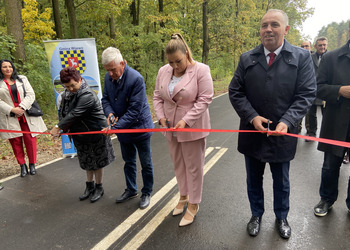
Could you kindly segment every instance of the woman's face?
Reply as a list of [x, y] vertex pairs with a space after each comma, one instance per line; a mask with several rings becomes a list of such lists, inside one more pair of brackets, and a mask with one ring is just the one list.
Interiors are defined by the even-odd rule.
[[65, 88], [69, 91], [69, 92], [74, 93], [78, 91], [81, 85], [81, 78], [78, 82], [73, 79], [71, 79], [70, 82], [66, 83], [64, 83]]
[[173, 68], [174, 72], [174, 75], [178, 77], [181, 76], [185, 73], [188, 63], [187, 55], [182, 52], [179, 50], [177, 50], [177, 51], [171, 54], [166, 54], [169, 65]]
[[3, 74], [5, 77], [6, 78], [10, 78], [12, 76], [13, 70], [11, 63], [9, 62], [4, 61], [1, 66], [1, 70]]

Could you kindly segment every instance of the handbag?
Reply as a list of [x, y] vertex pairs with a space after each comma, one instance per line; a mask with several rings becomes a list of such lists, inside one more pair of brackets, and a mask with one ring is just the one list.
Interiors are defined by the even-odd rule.
[[[26, 111], [29, 116], [33, 116], [37, 117], [39, 116], [43, 116], [43, 113], [39, 105], [35, 99], [34, 102], [32, 104], [31, 108], [26, 110]], [[26, 96], [26, 92], [24, 86], [25, 85], [22, 85], [24, 93], [24, 97]]]

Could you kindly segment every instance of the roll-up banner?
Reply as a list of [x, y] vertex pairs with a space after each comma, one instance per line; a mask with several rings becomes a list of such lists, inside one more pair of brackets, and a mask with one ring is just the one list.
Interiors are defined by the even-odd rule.
[[[86, 39], [78, 39], [56, 40], [44, 41], [45, 48], [49, 63], [56, 102], [57, 112], [58, 110], [64, 88], [61, 83], [59, 74], [62, 69], [69, 66], [74, 67], [79, 71], [81, 75], [86, 81], [92, 90], [96, 92], [97, 96], [101, 99], [102, 97], [99, 72], [97, 55], [95, 42], [95, 38], [88, 38]], [[72, 156], [76, 155], [76, 150], [73, 141], [66, 135], [61, 136], [62, 142], [62, 150], [64, 156]]]

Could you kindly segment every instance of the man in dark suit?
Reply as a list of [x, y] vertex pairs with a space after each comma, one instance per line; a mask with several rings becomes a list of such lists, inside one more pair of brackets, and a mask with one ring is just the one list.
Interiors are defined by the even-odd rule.
[[240, 124], [240, 130], [254, 130], [262, 131], [262, 133], [239, 133], [238, 150], [245, 156], [248, 194], [252, 216], [247, 226], [248, 234], [255, 237], [259, 232], [264, 208], [263, 177], [266, 163], [269, 163], [273, 179], [274, 201], [274, 211], [276, 218], [276, 224], [279, 235], [283, 238], [290, 238], [291, 230], [287, 220], [289, 209], [289, 196], [290, 192], [289, 175], [290, 162], [294, 157], [296, 151], [297, 139], [286, 135], [278, 134], [287, 132], [297, 134], [299, 122], [313, 102], [316, 95], [316, 80], [310, 53], [302, 48], [293, 46], [283, 38], [289, 31], [288, 17], [282, 10], [270, 9], [262, 19], [260, 29], [261, 44], [254, 49], [242, 54], [239, 63], [229, 87], [229, 97], [232, 104], [241, 119]]
[[[313, 104], [310, 109], [306, 115], [305, 119], [307, 124], [307, 135], [309, 136], [316, 137], [317, 129], [317, 107], [320, 106], [321, 108], [322, 114], [323, 112], [325, 103], [322, 99], [316, 98]], [[326, 37], [318, 37], [315, 44], [316, 52], [312, 54], [312, 58], [316, 75], [317, 75], [319, 65], [321, 60], [323, 56], [327, 51], [328, 45], [328, 41]], [[308, 142], [311, 140], [305, 140]]]
[[[103, 92], [102, 105], [107, 119], [107, 123], [114, 129], [141, 129], [154, 127], [147, 99], [145, 82], [141, 74], [127, 65], [120, 52], [117, 48], [109, 47], [102, 52], [102, 63], [107, 72], [104, 79], [105, 86]], [[124, 172], [127, 187], [122, 195], [116, 199], [116, 203], [121, 203], [138, 196], [138, 189], [136, 179], [137, 170], [136, 159], [138, 153], [142, 170], [143, 187], [140, 204], [140, 208], [143, 209], [149, 206], [154, 182], [153, 171], [153, 164], [151, 154], [151, 147], [150, 142], [152, 133], [148, 132], [142, 133], [132, 133], [118, 134], [122, 157], [124, 161]]]
[[[317, 96], [327, 102], [324, 114], [321, 128], [320, 137], [330, 139], [350, 142], [350, 76], [349, 72], [350, 66], [350, 40], [342, 47], [332, 51], [324, 55], [320, 64], [317, 80], [318, 85]], [[333, 204], [337, 199], [338, 195], [338, 184], [340, 169], [346, 149], [346, 148], [323, 143], [319, 143], [318, 149], [324, 152], [324, 160], [322, 168], [321, 182], [319, 192], [321, 199], [319, 203], [314, 208], [314, 212], [316, 216], [325, 216], [331, 208]], [[348, 189], [348, 193], [346, 201], [347, 206], [350, 213], [350, 180], [349, 178]], [[349, 24], [349, 37], [350, 35], [350, 22]]]

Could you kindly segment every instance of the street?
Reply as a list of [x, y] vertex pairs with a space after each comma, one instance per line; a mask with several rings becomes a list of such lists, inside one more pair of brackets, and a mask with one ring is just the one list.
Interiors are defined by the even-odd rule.
[[[339, 197], [329, 214], [321, 219], [313, 214], [313, 207], [320, 199], [318, 194], [323, 158], [323, 153], [317, 150], [317, 142], [309, 142], [299, 139], [296, 157], [291, 163], [290, 173], [291, 187], [291, 203], [288, 220], [292, 230], [291, 238], [287, 240], [281, 239], [276, 230], [272, 198], [272, 180], [270, 170], [266, 167], [264, 180], [265, 210], [259, 235], [253, 238], [247, 234], [246, 225], [251, 216], [246, 188], [244, 157], [237, 150], [237, 133], [211, 133], [207, 140], [206, 161], [202, 204], [193, 224], [183, 228], [178, 226], [181, 216], [172, 217], [171, 212], [176, 205], [179, 196], [173, 169], [165, 139], [159, 132], [152, 135], [152, 144], [155, 184], [150, 206], [143, 211], [138, 208], [140, 197], [117, 205], [114, 200], [124, 192], [125, 184], [122, 160], [118, 140], [113, 140], [117, 160], [105, 168], [103, 183], [105, 194], [98, 202], [92, 204], [89, 200], [79, 201], [78, 197], [85, 189], [85, 172], [80, 169], [77, 158], [66, 158], [55, 161], [38, 168], [37, 175], [23, 178], [16, 176], [1, 180], [4, 186], [0, 193], [0, 246], [1, 250], [14, 249], [165, 249], [336, 249], [350, 249], [350, 215], [345, 203], [348, 179], [350, 174], [350, 165], [342, 165], [339, 183]], [[214, 99], [210, 107], [212, 129], [238, 129], [239, 119], [228, 99], [228, 95], [224, 94]], [[138, 179], [139, 191], [142, 187], [141, 169], [138, 165]], [[321, 113], [318, 114], [320, 128]]]

